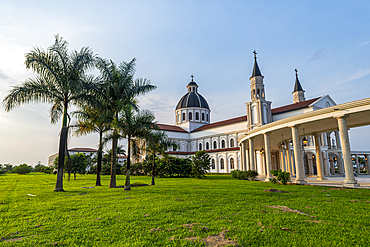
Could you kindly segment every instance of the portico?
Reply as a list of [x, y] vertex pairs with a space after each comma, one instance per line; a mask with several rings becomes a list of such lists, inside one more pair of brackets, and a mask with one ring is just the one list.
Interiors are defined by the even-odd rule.
[[[365, 99], [333, 106], [305, 113], [275, 121], [253, 129], [247, 132], [243, 135], [239, 135], [238, 142], [243, 144], [253, 158], [257, 151], [253, 146], [253, 142], [260, 143], [266, 141], [265, 133], [269, 133], [268, 136], [269, 146], [265, 144], [265, 155], [267, 155], [267, 150], [284, 154], [281, 150], [282, 143], [281, 136], [288, 140], [292, 140], [292, 144], [293, 148], [291, 150], [287, 141], [284, 142], [292, 152], [285, 152], [286, 158], [281, 157], [279, 167], [280, 168], [289, 170], [289, 160], [294, 160], [295, 172], [295, 183], [305, 183], [305, 177], [304, 173], [302, 143], [301, 138], [311, 135], [314, 136], [317, 173], [317, 180], [324, 180], [327, 173], [325, 168], [325, 164], [321, 144], [322, 141], [321, 134], [327, 132], [338, 131], [341, 142], [339, 146], [343, 157], [343, 163], [345, 175], [345, 180], [343, 185], [347, 187], [354, 187], [358, 183], [354, 177], [352, 162], [352, 156], [348, 133], [348, 128], [353, 128], [370, 124], [370, 98]], [[271, 167], [271, 158], [266, 160], [266, 167]], [[366, 166], [368, 169], [368, 154], [366, 154]], [[252, 157], [250, 161], [254, 167], [255, 165]]]

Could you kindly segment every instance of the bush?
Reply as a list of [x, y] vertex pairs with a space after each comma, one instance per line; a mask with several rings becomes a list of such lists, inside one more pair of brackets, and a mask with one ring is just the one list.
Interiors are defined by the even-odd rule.
[[253, 170], [245, 171], [235, 170], [231, 171], [232, 178], [237, 178], [243, 180], [248, 180], [246, 179], [254, 180], [258, 175], [259, 174], [255, 171]]
[[12, 171], [14, 173], [16, 173], [22, 175], [29, 173], [32, 171], [32, 167], [31, 167], [26, 164], [22, 164], [20, 165], [15, 167]]
[[192, 158], [192, 176], [198, 178], [203, 178], [210, 168], [210, 158], [209, 154], [204, 151], [198, 151]]
[[[281, 171], [281, 169], [277, 170], [271, 170], [271, 174], [274, 176], [276, 176], [276, 179], [275, 184], [277, 180], [278, 181], [282, 184], [285, 185], [290, 181], [290, 174], [289, 172], [285, 172]], [[275, 183], [274, 182], [270, 180], [270, 182], [271, 182]]]

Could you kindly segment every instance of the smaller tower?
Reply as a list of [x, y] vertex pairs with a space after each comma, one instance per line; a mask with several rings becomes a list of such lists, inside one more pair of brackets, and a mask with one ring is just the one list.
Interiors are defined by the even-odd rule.
[[264, 77], [262, 75], [257, 62], [257, 54], [254, 50], [254, 65], [251, 78], [250, 78], [251, 86], [250, 84], [251, 102], [246, 103], [247, 111], [247, 129], [250, 130], [256, 127], [259, 127], [266, 124], [272, 122], [271, 106], [271, 102], [265, 99]]
[[303, 90], [298, 78], [298, 70], [296, 69], [295, 68], [296, 76], [294, 91], [292, 92], [293, 96], [293, 103], [298, 103], [306, 100], [305, 97], [305, 91]]

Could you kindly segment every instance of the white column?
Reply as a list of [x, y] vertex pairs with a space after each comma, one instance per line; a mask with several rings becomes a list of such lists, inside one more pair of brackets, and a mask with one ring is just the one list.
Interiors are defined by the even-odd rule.
[[266, 177], [265, 181], [269, 181], [270, 177], [271, 179], [272, 177], [270, 172], [272, 168], [271, 167], [271, 153], [270, 146], [269, 133], [264, 133], [265, 152], [266, 166]]
[[248, 170], [250, 170], [250, 166], [249, 163], [250, 165], [249, 156], [249, 149], [245, 150], [245, 162], [246, 160], [245, 164], [245, 168], [246, 172]]
[[249, 156], [250, 164], [249, 162], [250, 170], [258, 170], [255, 167], [255, 160], [254, 151], [253, 138], [250, 138], [249, 141], [249, 152], [250, 150]]
[[328, 152], [326, 151], [324, 151], [323, 160], [324, 171], [324, 175], [328, 176], [329, 175], [330, 175], [329, 171], [329, 167], [327, 166], [329, 166], [328, 161]]
[[336, 142], [336, 146], [338, 149], [341, 148], [340, 138], [339, 135], [338, 131], [333, 132], [335, 133]]
[[304, 179], [303, 163], [302, 154], [301, 144], [298, 132], [298, 125], [297, 127], [296, 125], [291, 127], [292, 133], [293, 144], [294, 150], [294, 156], [296, 168], [296, 178], [294, 182], [299, 184], [306, 183], [306, 182]]
[[288, 146], [285, 150], [286, 155], [285, 156], [286, 158], [287, 170], [292, 176], [293, 172], [292, 174], [291, 158], [290, 160], [289, 146], [287, 145]]
[[325, 175], [324, 177], [323, 166], [323, 159], [321, 151], [321, 146], [319, 140], [319, 134], [315, 134], [314, 136], [315, 144], [316, 154], [316, 158], [317, 176], [317, 180], [326, 180]]
[[281, 163], [280, 168], [284, 173], [286, 171], [285, 167], [284, 154], [282, 146], [280, 144], [279, 149], [280, 163]]
[[241, 156], [240, 158], [241, 166], [240, 170], [244, 171], [245, 169], [245, 145], [243, 141], [240, 146], [240, 156]]
[[358, 156], [359, 155], [355, 154], [355, 163], [356, 161], [357, 174], [360, 174], [360, 167], [359, 163]]
[[226, 169], [226, 173], [229, 173], [230, 169], [229, 167], [229, 163], [230, 163], [228, 159], [228, 154], [226, 151], [225, 157], [226, 157], [225, 161]]
[[342, 155], [341, 153], [337, 153], [337, 162], [338, 170], [338, 174], [344, 175], [344, 171], [343, 162]]
[[369, 169], [370, 171], [369, 166], [369, 160], [368, 162], [369, 155], [366, 154], [365, 157], [366, 172], [366, 174], [370, 174], [370, 172]]
[[216, 152], [216, 156], [215, 160], [217, 173], [221, 172], [220, 171], [219, 162], [218, 155]]
[[335, 175], [335, 169], [334, 164], [333, 155], [329, 155], [330, 170], [331, 175]]
[[341, 142], [341, 146], [342, 150], [344, 165], [346, 178], [344, 182], [344, 186], [346, 186], [353, 187], [357, 185], [357, 182], [354, 177], [352, 162], [351, 157], [351, 153], [347, 124], [345, 115], [337, 118], [338, 125]]

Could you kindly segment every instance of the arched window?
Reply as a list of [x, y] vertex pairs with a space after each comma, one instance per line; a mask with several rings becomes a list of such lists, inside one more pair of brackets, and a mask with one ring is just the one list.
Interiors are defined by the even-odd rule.
[[202, 113], [202, 121], [205, 121], [205, 115], [206, 114]]
[[202, 143], [199, 143], [199, 151], [203, 150], [202, 149]]
[[174, 145], [173, 147], [173, 151], [177, 151], [176, 147]]
[[258, 88], [257, 90], [257, 98], [261, 97], [260, 96], [260, 92]]
[[213, 158], [211, 164], [211, 169], [215, 169], [215, 160]]
[[199, 114], [200, 113], [196, 112], [196, 120], [199, 120]]
[[225, 140], [222, 140], [221, 143], [221, 148], [225, 148]]
[[184, 112], [183, 114], [183, 121], [187, 120], [186, 119], [186, 116]]
[[190, 93], [192, 91], [192, 87], [190, 87], [189, 89]]
[[255, 93], [255, 89], [253, 89], [253, 93], [252, 98], [255, 98], [256, 97]]
[[261, 92], [261, 96], [264, 97], [265, 97], [264, 90], [262, 88]]
[[213, 149], [217, 149], [217, 142], [215, 140], [213, 143]]
[[206, 150], [209, 150], [209, 142], [206, 142]]
[[230, 148], [234, 147], [234, 139], [230, 139]]
[[234, 169], [234, 160], [232, 157], [230, 160], [230, 169]]
[[192, 112], [189, 112], [189, 120], [192, 120]]
[[207, 122], [209, 122], [209, 115], [207, 113]]
[[225, 159], [221, 158], [220, 163], [220, 169], [224, 169], [224, 160]]

